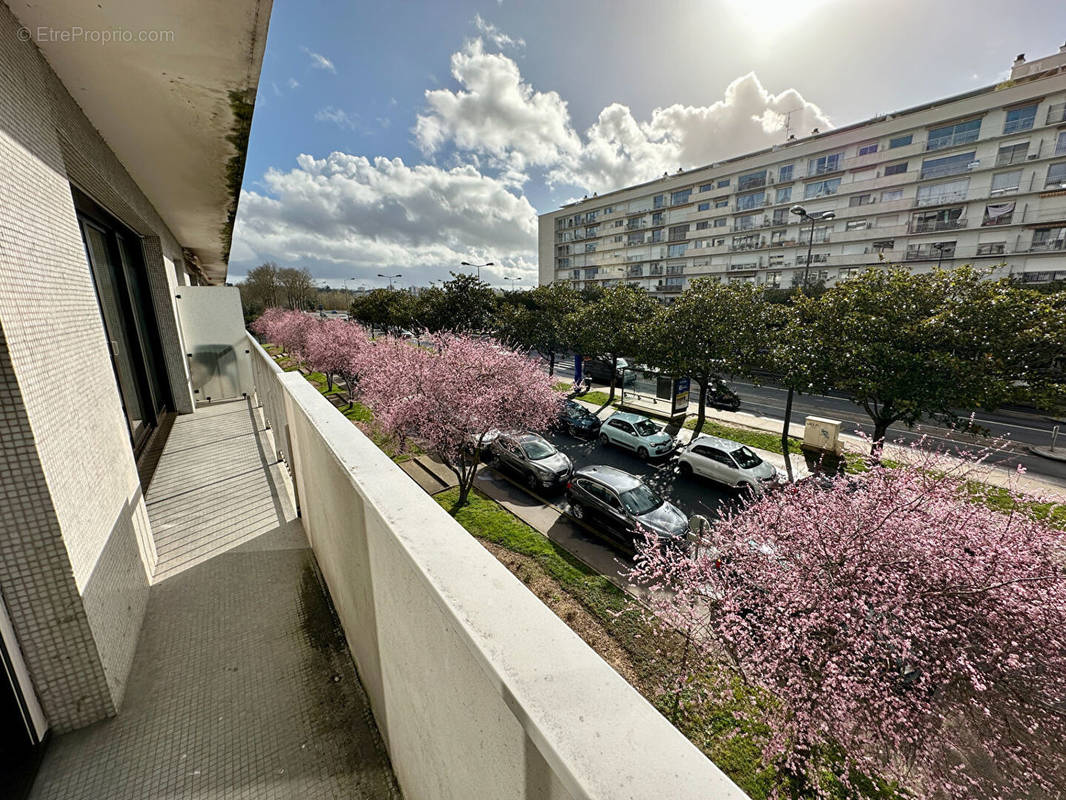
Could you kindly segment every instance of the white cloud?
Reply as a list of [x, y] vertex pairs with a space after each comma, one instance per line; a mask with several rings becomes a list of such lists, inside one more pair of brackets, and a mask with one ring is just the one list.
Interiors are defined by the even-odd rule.
[[521, 49], [525, 47], [527, 42], [522, 38], [514, 38], [503, 32], [494, 25], [483, 19], [480, 14], [476, 14], [474, 20], [474, 24], [479, 33], [498, 48], [502, 49], [509, 47], [517, 49]]
[[300, 83], [294, 78], [290, 77], [287, 82], [288, 89], [295, 89], [299, 87]]
[[302, 51], [309, 56], [311, 60], [311, 66], [316, 69], [326, 70], [332, 73], [336, 74], [336, 69], [333, 63], [326, 57], [305, 47]]
[[452, 75], [463, 88], [457, 91], [446, 89], [426, 91], [427, 112], [418, 116], [414, 131], [418, 143], [425, 154], [434, 154], [448, 143], [461, 150], [492, 156], [521, 172], [528, 165], [551, 165], [577, 152], [580, 143], [571, 126], [566, 104], [556, 92], [538, 92], [522, 79], [518, 66], [512, 59], [497, 53], [485, 53], [482, 39], [473, 39], [453, 55], [451, 61]]
[[295, 169], [285, 172], [270, 168], [262, 180], [267, 192], [242, 191], [238, 221], [234, 237], [234, 271], [272, 258], [284, 264], [315, 264], [314, 272], [321, 277], [359, 276], [370, 278], [385, 267], [412, 271], [408, 279], [417, 284], [456, 268], [461, 260], [492, 261], [504, 265], [505, 274], [523, 275], [526, 283], [535, 280], [537, 214], [526, 198], [514, 195], [503, 181], [483, 175], [470, 165], [446, 169], [431, 165], [406, 166], [400, 159], [369, 158], [336, 152], [323, 159], [299, 155]]
[[314, 117], [317, 122], [328, 122], [350, 130], [356, 130], [359, 125], [358, 115], [351, 114], [334, 106], [328, 106], [315, 113]]
[[628, 107], [615, 103], [603, 109], [595, 123], [586, 131], [582, 148], [574, 157], [562, 160], [552, 169], [549, 177], [552, 182], [575, 184], [589, 191], [603, 192], [659, 176], [663, 173], [700, 166], [785, 142], [787, 125], [797, 137], [807, 136], [815, 127], [825, 131], [833, 125], [819, 107], [806, 100], [793, 88], [775, 95], [766, 90], [753, 72], [736, 79], [726, 88], [723, 99], [706, 106], [685, 106], [678, 104], [653, 110], [650, 119], [642, 122], [635, 119]]

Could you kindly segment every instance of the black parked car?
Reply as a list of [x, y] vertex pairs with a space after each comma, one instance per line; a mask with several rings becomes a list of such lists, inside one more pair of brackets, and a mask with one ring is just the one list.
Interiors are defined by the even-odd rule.
[[497, 467], [516, 473], [530, 490], [557, 488], [566, 483], [572, 472], [573, 465], [569, 457], [559, 451], [549, 442], [535, 433], [500, 433], [494, 440], [491, 446], [492, 464]]
[[642, 535], [641, 528], [650, 529], [666, 540], [675, 541], [683, 547], [689, 527], [687, 518], [677, 507], [666, 501], [635, 476], [610, 466], [594, 465], [576, 469], [567, 485], [567, 497], [571, 514], [576, 520], [589, 523], [593, 528], [601, 530], [614, 542], [630, 553], [635, 550], [635, 543]]
[[601, 423], [600, 419], [579, 403], [572, 400], [566, 400], [557, 424], [558, 429], [568, 433], [573, 436], [594, 439], [598, 435]]
[[[612, 363], [607, 360], [587, 358], [583, 364], [583, 373], [599, 383], [610, 384]], [[616, 385], [628, 385], [636, 382], [637, 376], [636, 370], [632, 369], [628, 361], [623, 358], [617, 358]]]

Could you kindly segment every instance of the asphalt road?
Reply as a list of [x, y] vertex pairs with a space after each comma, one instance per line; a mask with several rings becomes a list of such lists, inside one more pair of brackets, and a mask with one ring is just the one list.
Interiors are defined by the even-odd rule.
[[[1043, 458], [1028, 451], [1027, 446], [1031, 444], [1046, 446], [1050, 445], [1053, 425], [1060, 424], [1048, 417], [1003, 411], [978, 411], [975, 416], [975, 425], [988, 430], [989, 436], [966, 437], [967, 442], [992, 445], [995, 440], [1005, 440], [989, 460], [1002, 465], [1020, 464], [1033, 474], [1066, 480], [1066, 463]], [[790, 422], [802, 425], [807, 415], [822, 416], [843, 421], [842, 433], [872, 432], [872, 425], [862, 408], [841, 395], [795, 395]], [[787, 390], [771, 384], [760, 385], [741, 380], [725, 381], [741, 399], [740, 411], [776, 420], [783, 420]], [[931, 442], [953, 451], [970, 446], [947, 436], [950, 432], [941, 425], [927, 423], [917, 432], [900, 425], [891, 426], [888, 438], [908, 442], [916, 440], [924, 433]], [[556, 372], [563, 379], [573, 377], [573, 359], [557, 363]], [[640, 391], [654, 393], [654, 383], [638, 376], [636, 388]], [[1061, 446], [1066, 448], [1066, 424], [1062, 424]], [[695, 403], [698, 398], [698, 388], [694, 386], [691, 398]]]

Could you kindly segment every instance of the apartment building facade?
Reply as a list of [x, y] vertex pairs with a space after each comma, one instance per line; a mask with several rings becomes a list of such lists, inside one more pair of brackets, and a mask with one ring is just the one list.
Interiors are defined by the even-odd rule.
[[[668, 302], [697, 276], [785, 289], [806, 280], [832, 283], [856, 272], [888, 262], [924, 271], [938, 265], [975, 264], [1030, 284], [1066, 280], [1066, 44], [1056, 54], [1029, 62], [1019, 55], [1005, 83], [777, 145], [771, 148], [576, 202], [539, 217], [539, 279], [542, 284], [564, 279], [578, 288], [626, 283], [655, 293]], [[809, 215], [806, 219], [790, 210], [797, 205]], [[811, 222], [828, 211], [834, 218]]]

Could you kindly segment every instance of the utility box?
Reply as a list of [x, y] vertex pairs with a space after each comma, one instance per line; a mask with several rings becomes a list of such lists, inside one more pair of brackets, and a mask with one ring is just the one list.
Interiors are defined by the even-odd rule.
[[841, 421], [812, 416], [807, 416], [805, 422], [804, 438], [803, 445], [804, 449], [808, 449], [826, 453], [839, 454], [842, 450], [840, 435]]

